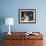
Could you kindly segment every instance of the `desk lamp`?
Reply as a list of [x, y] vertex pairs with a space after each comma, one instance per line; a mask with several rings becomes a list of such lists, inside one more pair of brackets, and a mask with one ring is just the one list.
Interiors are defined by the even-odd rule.
[[5, 25], [9, 25], [9, 29], [8, 34], [11, 35], [10, 30], [10, 26], [13, 25], [14, 25], [14, 18], [5, 18]]

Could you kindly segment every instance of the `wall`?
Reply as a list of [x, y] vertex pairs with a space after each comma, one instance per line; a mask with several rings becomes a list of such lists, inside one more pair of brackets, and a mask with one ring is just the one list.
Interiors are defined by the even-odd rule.
[[[30, 31], [35, 32], [35, 31], [42, 32], [44, 34], [42, 35], [46, 36], [46, 1], [44, 0], [40, 1], [42, 0], [0, 0], [0, 18], [4, 20], [4, 18], [11, 17], [13, 17], [15, 19], [15, 23], [14, 26], [11, 26], [11, 32], [15, 32], [13, 31], [17, 32], [19, 31], [22, 32], [28, 31], [32, 32]], [[24, 9], [23, 8], [27, 9], [31, 9], [36, 8], [36, 24], [19, 24], [18, 21], [18, 9], [22, 9], [20, 8]], [[1, 22], [0, 27], [0, 32], [8, 32], [8, 25], [7, 27], [4, 23], [2, 24]], [[46, 42], [44, 41], [45, 45], [44, 43], [45, 46]], [[46, 37], [43, 39], [45, 39], [46, 40], [45, 38], [46, 38]]]
[[[46, 24], [45, 18], [46, 20], [46, 8], [45, 3], [46, 5], [45, 0], [44, 1], [38, 0], [18, 0], [20, 1], [16, 0], [1, 0], [1, 10], [0, 8], [1, 12], [0, 16], [7, 18], [5, 17], [13, 17], [15, 20], [15, 23], [13, 27], [12, 25], [11, 31], [36, 31], [45, 32], [46, 30], [45, 26], [46, 28], [45, 24]], [[33, 8], [31, 9], [36, 8], [36, 24], [20, 24], [17, 22], [16, 21], [18, 21], [18, 9], [21, 9], [22, 8], [28, 9], [31, 8], [29, 9]], [[9, 31], [7, 29], [9, 28], [5, 25], [2, 25], [2, 29], [1, 27], [2, 32]]]

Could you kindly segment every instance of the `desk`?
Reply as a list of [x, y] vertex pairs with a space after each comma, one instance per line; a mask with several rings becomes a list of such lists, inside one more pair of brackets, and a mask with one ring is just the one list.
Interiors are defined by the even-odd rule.
[[[8, 35], [6, 31], [4, 34], [4, 46], [43, 46], [43, 35], [39, 32], [35, 32], [36, 33], [39, 35], [25, 35], [26, 32], [11, 32], [11, 35]], [[34, 32], [33, 32], [33, 33], [34, 33]]]

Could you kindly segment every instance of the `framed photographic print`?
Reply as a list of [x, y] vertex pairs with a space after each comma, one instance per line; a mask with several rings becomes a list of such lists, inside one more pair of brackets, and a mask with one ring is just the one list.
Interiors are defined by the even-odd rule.
[[36, 23], [36, 9], [19, 9], [19, 15], [18, 13], [19, 16], [19, 20], [18, 18], [19, 22], [20, 23]]

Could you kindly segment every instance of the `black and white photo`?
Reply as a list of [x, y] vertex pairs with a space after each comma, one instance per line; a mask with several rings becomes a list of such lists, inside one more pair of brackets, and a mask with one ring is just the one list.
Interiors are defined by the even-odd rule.
[[19, 9], [19, 23], [36, 23], [36, 9]]

